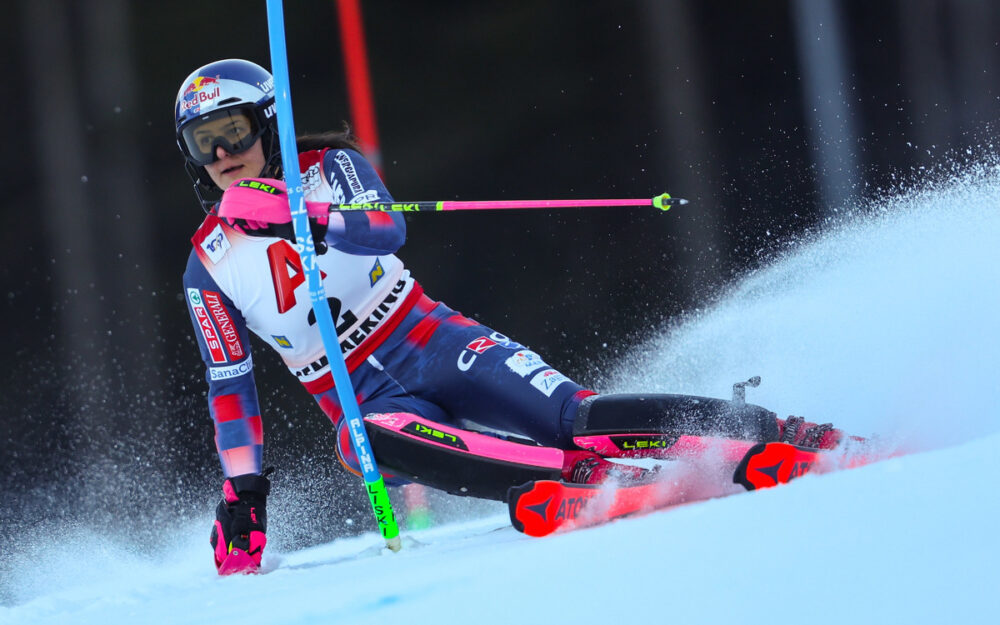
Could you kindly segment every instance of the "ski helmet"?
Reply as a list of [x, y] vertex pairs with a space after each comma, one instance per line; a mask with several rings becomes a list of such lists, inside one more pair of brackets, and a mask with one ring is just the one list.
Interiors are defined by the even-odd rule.
[[[185, 166], [195, 185], [195, 191], [204, 205], [211, 205], [202, 198], [202, 189], [211, 189], [215, 187], [204, 166], [216, 160], [217, 147], [222, 146], [228, 153], [237, 154], [249, 149], [261, 138], [266, 161], [265, 172], [268, 177], [280, 177], [274, 83], [272, 75], [265, 69], [251, 62], [237, 59], [227, 59], [211, 63], [195, 70], [182, 83], [175, 102], [175, 124], [177, 144], [186, 160]], [[240, 121], [231, 133], [216, 136], [212, 133], [197, 132], [204, 124], [226, 118]]]

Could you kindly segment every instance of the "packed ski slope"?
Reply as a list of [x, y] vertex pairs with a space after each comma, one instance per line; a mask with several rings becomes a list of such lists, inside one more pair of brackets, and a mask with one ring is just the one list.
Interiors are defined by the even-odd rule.
[[218, 579], [206, 555], [202, 528], [191, 528], [196, 541], [171, 546], [179, 552], [161, 562], [137, 561], [108, 544], [61, 554], [46, 564], [63, 568], [33, 574], [38, 596], [24, 605], [0, 610], [3, 623], [158, 623], [213, 624], [239, 616], [255, 623], [309, 624], [330, 623], [653, 623], [891, 623], [988, 622], [998, 589], [996, 523], [1000, 510], [994, 488], [1000, 469], [1000, 435], [833, 475], [805, 478], [786, 487], [702, 503], [545, 539], [529, 539], [509, 528], [503, 515], [413, 534], [400, 554], [373, 554], [374, 535], [345, 540], [272, 559], [266, 576]]
[[1000, 588], [997, 479], [1000, 475], [1000, 409], [997, 404], [1000, 363], [1000, 268], [996, 246], [1000, 238], [1000, 170], [985, 166], [970, 174], [893, 200], [862, 215], [844, 215], [843, 224], [795, 245], [788, 255], [751, 275], [702, 312], [680, 321], [621, 361], [605, 387], [614, 390], [665, 390], [727, 396], [734, 381], [761, 374], [765, 382], [748, 399], [777, 411], [832, 421], [858, 434], [875, 434], [915, 453], [851, 471], [806, 477], [784, 487], [708, 501], [545, 539], [529, 539], [509, 528], [503, 506], [482, 518], [408, 534], [401, 554], [380, 553], [374, 534], [291, 553], [266, 555], [266, 575], [220, 579], [214, 574], [206, 539], [207, 517], [200, 526], [168, 529], [161, 560], [139, 559], [110, 532], [37, 537], [50, 547], [6, 580], [18, 602], [0, 609], [0, 623], [216, 623], [239, 619], [257, 624], [370, 623], [606, 623], [611, 622], [778, 623], [990, 622]]

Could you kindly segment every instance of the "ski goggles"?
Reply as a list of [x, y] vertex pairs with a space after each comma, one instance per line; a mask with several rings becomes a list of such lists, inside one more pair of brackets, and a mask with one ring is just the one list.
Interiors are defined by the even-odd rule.
[[207, 114], [189, 123], [181, 129], [179, 138], [185, 149], [188, 159], [196, 165], [205, 166], [218, 160], [217, 148], [222, 147], [228, 154], [239, 154], [253, 146], [263, 133], [264, 127], [260, 124], [252, 107], [234, 107]]

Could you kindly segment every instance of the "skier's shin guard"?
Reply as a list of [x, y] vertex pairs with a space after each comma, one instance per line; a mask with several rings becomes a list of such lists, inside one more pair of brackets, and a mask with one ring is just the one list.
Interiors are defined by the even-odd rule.
[[562, 450], [512, 442], [482, 434], [450, 427], [408, 413], [370, 414], [365, 419], [366, 429], [379, 467], [393, 474], [452, 494], [505, 501], [508, 489], [533, 480], [559, 480], [564, 462]]
[[[574, 441], [578, 446], [612, 457], [653, 457], [670, 458], [689, 450], [693, 440], [719, 439], [723, 440], [760, 442], [777, 440], [779, 433], [775, 414], [759, 406], [713, 398], [666, 394], [620, 394], [588, 397], [580, 405], [573, 428]], [[742, 451], [734, 450], [737, 455]]]

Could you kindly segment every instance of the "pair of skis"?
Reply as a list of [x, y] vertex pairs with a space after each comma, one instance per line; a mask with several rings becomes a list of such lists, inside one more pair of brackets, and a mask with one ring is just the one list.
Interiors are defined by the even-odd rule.
[[[516, 529], [530, 536], [542, 537], [555, 532], [601, 524], [622, 517], [734, 493], [740, 491], [726, 490], [717, 485], [713, 488], [693, 488], [689, 480], [682, 477], [673, 480], [668, 477], [642, 484], [618, 486], [607, 484], [587, 485], [545, 480], [531, 482], [509, 489], [508, 500], [511, 522]], [[862, 465], [874, 460], [864, 453], [849, 453], [838, 450], [821, 450], [777, 442], [752, 445], [736, 466], [732, 481], [750, 491], [786, 483], [808, 473], [819, 473]]]

